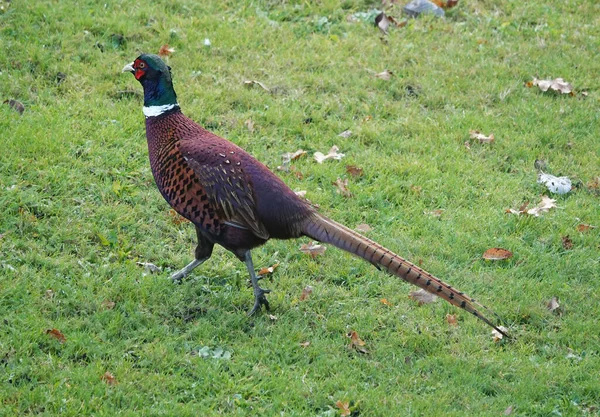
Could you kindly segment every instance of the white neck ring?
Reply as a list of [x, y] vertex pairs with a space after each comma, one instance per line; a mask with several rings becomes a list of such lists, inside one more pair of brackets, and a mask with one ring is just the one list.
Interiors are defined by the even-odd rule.
[[169, 104], [158, 106], [144, 106], [143, 108], [143, 112], [146, 118], [159, 116], [168, 111], [173, 109], [174, 108], [179, 105], [176, 103], [174, 104]]

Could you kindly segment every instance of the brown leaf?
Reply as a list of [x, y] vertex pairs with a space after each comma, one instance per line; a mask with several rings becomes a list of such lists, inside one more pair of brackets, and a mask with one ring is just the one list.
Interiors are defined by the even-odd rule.
[[12, 99], [8, 100], [6, 100], [2, 103], [4, 104], [8, 104], [9, 106], [20, 114], [23, 114], [25, 109], [24, 105], [20, 102], [16, 100]]
[[562, 243], [562, 245], [565, 250], [569, 250], [572, 249], [573, 245], [573, 242], [571, 238], [567, 235], [561, 237]]
[[340, 416], [345, 417], [349, 416], [351, 415], [351, 411], [349, 408], [349, 402], [343, 402], [340, 400], [338, 400], [335, 405], [340, 409]]
[[364, 348], [365, 342], [361, 339], [356, 331], [353, 330], [346, 334], [351, 340], [349, 347], [350, 348], [356, 349], [358, 352], [363, 353], [368, 353], [368, 350]]
[[447, 323], [452, 326], [458, 326], [458, 323], [457, 318], [455, 314], [447, 314], [446, 317]]
[[112, 386], [117, 385], [117, 381], [113, 374], [108, 371], [106, 373], [101, 376], [101, 380], [105, 382], [107, 384]]
[[300, 298], [300, 301], [304, 301], [308, 299], [309, 298], [313, 291], [313, 287], [311, 286], [306, 286], [302, 291]]
[[300, 252], [301, 251], [309, 255], [314, 258], [319, 255], [323, 255], [327, 248], [325, 246], [321, 245], [316, 242], [311, 242], [307, 244], [303, 244], [300, 248]]
[[558, 298], [554, 296], [551, 299], [547, 304], [547, 306], [548, 310], [552, 312], [557, 311], [560, 307], [560, 305], [558, 301]]
[[363, 223], [356, 226], [355, 229], [356, 230], [362, 233], [366, 233], [371, 231], [373, 230], [371, 226], [365, 223]]
[[292, 153], [288, 153], [283, 155], [284, 159], [286, 158], [290, 160], [291, 161], [296, 160], [304, 156], [306, 156], [307, 152], [301, 149], [298, 149], [298, 150]]
[[263, 89], [268, 92], [270, 92], [270, 89], [263, 84], [262, 82], [254, 80], [245, 80], [244, 83], [246, 86], [250, 87], [254, 85], [258, 85], [259, 86]]
[[528, 83], [527, 86], [537, 86], [541, 91], [545, 92], [551, 90], [559, 92], [563, 94], [572, 94], [573, 90], [573, 86], [561, 78], [557, 78], [553, 80], [541, 80], [534, 78], [531, 82], [531, 84]]
[[106, 310], [111, 310], [115, 307], [116, 303], [112, 301], [108, 300], [104, 300], [101, 304]]
[[577, 231], [582, 232], [586, 232], [590, 230], [590, 229], [594, 229], [598, 227], [587, 224], [582, 224], [584, 223], [577, 225]]
[[331, 184], [337, 187], [337, 192], [341, 194], [345, 197], [352, 197], [352, 193], [348, 190], [347, 185], [348, 187], [348, 180], [347, 178], [343, 180], [340, 178], [337, 178], [337, 180]]
[[386, 298], [381, 298], [380, 300], [381, 304], [383, 304], [387, 306], [392, 307], [393, 305], [393, 304], [389, 302]]
[[493, 134], [491, 134], [487, 136], [481, 133], [481, 132], [477, 130], [473, 130], [471, 131], [470, 132], [470, 138], [476, 140], [480, 143], [492, 143], [495, 139]]
[[53, 299], [55, 295], [55, 292], [51, 289], [47, 289], [45, 293], [45, 297], [49, 299]]
[[375, 74], [375, 77], [382, 79], [382, 80], [389, 81], [394, 74], [390, 71], [386, 69], [382, 72]]
[[430, 293], [423, 289], [421, 289], [414, 291], [410, 292], [409, 297], [416, 301], [417, 301], [418, 305], [420, 306], [425, 304], [429, 304], [438, 301], [438, 297], [435, 295]]
[[346, 172], [352, 176], [356, 178], [357, 177], [361, 177], [363, 174], [363, 168], [351, 165], [347, 165], [346, 168]]
[[306, 341], [301, 343], [300, 342], [300, 346], [304, 348], [308, 348], [306, 347], [310, 346], [311, 342], [310, 341]]
[[275, 269], [277, 269], [280, 264], [278, 263], [275, 264], [269, 267], [264, 267], [260, 269], [257, 273], [258, 276], [261, 276], [271, 274], [273, 273]]
[[322, 154], [324, 153], [319, 152], [315, 152], [314, 154], [314, 158], [318, 163], [322, 163], [326, 160], [329, 159], [342, 160], [340, 159], [346, 155], [342, 153], [338, 153], [339, 149], [338, 147], [334, 145], [330, 149], [327, 155]]
[[66, 342], [66, 338], [64, 334], [58, 330], [54, 328], [52, 329], [50, 329], [46, 330], [46, 334], [56, 339], [61, 343], [65, 343]]
[[278, 317], [274, 315], [270, 314], [269, 313], [268, 317], [271, 321], [275, 321], [278, 320]]
[[513, 255], [513, 253], [505, 249], [499, 248], [490, 248], [483, 253], [482, 258], [488, 260], [503, 260], [511, 258]]
[[506, 408], [503, 414], [506, 416], [511, 415], [514, 409], [514, 407], [515, 406], [511, 405], [510, 406]]
[[175, 53], [175, 49], [168, 46], [170, 45], [167, 44], [165, 44], [161, 46], [158, 53], [159, 56], [165, 57], [171, 55], [174, 51]]

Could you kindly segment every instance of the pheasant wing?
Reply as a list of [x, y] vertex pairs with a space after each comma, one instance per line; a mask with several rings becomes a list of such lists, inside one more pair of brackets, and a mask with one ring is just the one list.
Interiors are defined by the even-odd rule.
[[224, 221], [235, 226], [249, 229], [257, 236], [264, 239], [269, 239], [269, 234], [265, 227], [258, 218], [256, 211], [256, 204], [250, 180], [245, 174], [236, 156], [224, 152], [213, 155], [206, 155], [202, 152], [197, 152], [192, 144], [182, 143], [180, 149], [189, 165], [197, 176], [206, 192], [210, 201]]

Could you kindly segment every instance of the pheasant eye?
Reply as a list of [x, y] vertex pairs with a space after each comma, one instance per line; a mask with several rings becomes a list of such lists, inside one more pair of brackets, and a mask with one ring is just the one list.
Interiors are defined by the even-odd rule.
[[144, 69], [146, 68], [146, 64], [144, 62], [140, 62], [138, 66], [139, 69]]

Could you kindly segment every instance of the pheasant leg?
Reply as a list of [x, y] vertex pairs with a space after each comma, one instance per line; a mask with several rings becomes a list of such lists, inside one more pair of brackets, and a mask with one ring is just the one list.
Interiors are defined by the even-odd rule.
[[258, 283], [259, 278], [256, 275], [253, 264], [250, 251], [247, 251], [244, 256], [244, 260], [247, 268], [250, 275], [255, 301], [253, 308], [249, 311], [248, 315], [250, 316], [260, 310], [262, 305], [264, 305], [266, 310], [268, 311], [270, 307], [268, 302], [266, 298], [266, 294], [270, 292], [270, 290], [264, 289], [259, 286]]

